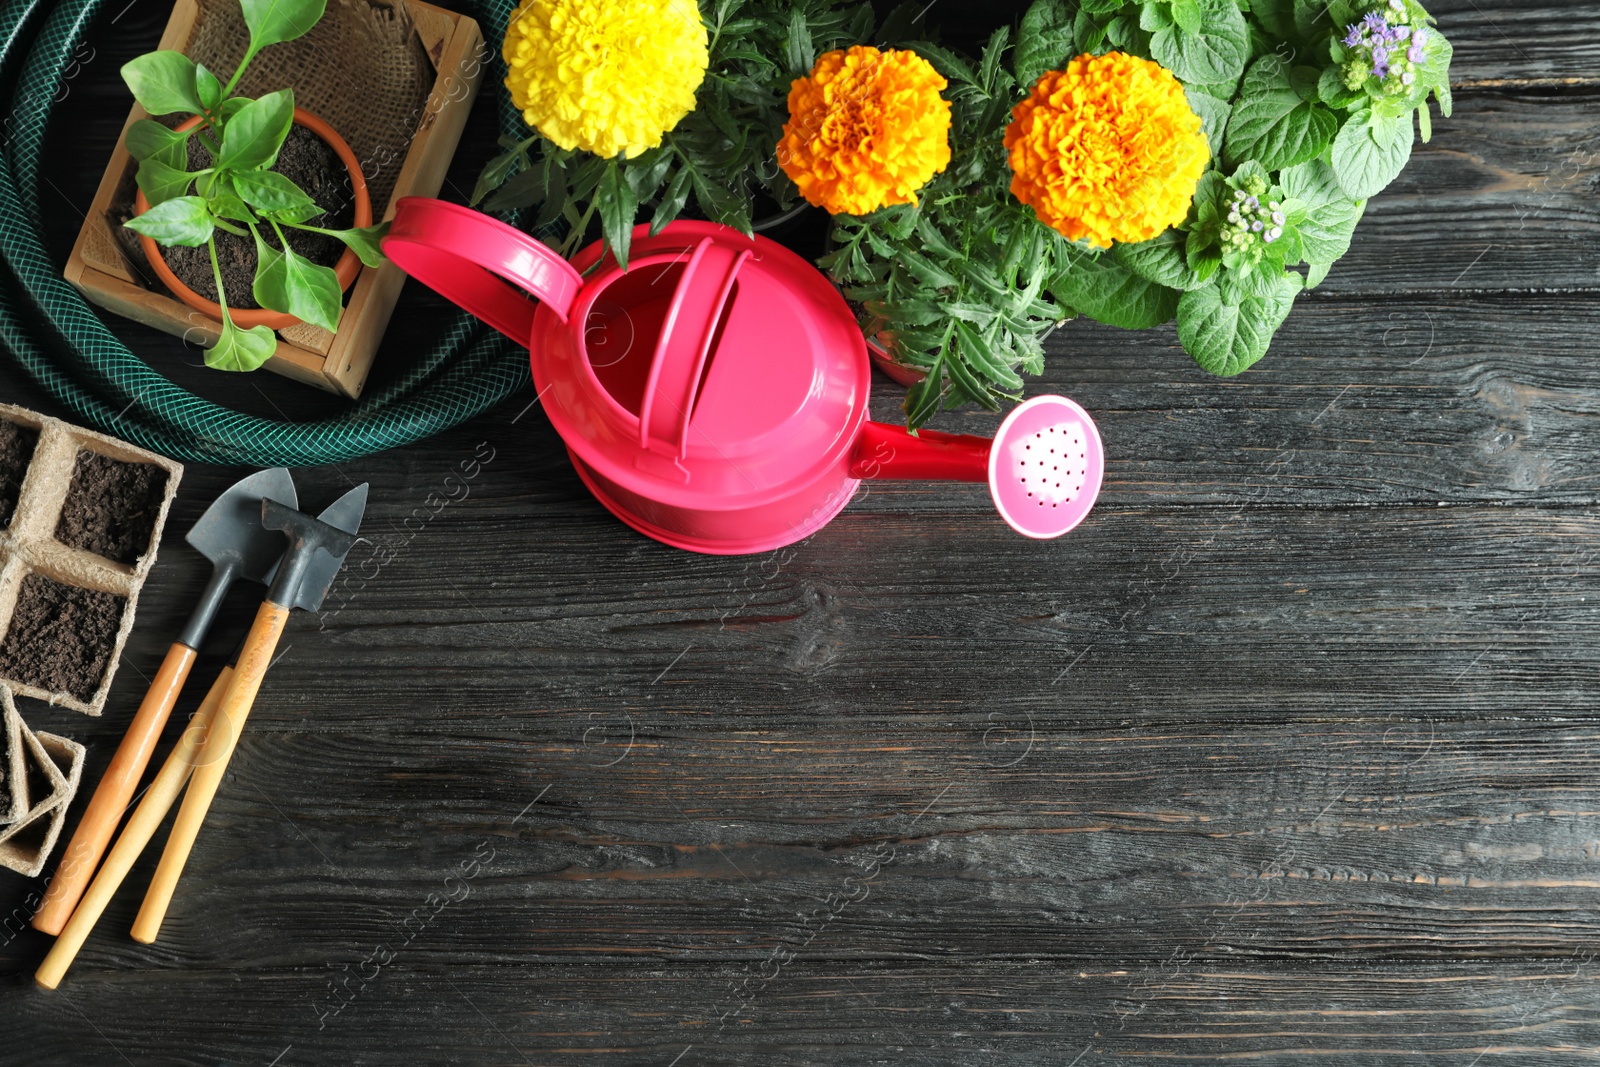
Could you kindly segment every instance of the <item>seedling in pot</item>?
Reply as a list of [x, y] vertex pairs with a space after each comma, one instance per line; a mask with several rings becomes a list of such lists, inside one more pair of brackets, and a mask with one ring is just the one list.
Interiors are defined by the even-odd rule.
[[[177, 51], [163, 50], [142, 55], [122, 67], [122, 76], [137, 100], [153, 116], [188, 114], [200, 120], [188, 130], [174, 130], [152, 119], [140, 119], [129, 128], [126, 147], [139, 163], [136, 182], [151, 207], [125, 225], [163, 246], [207, 247], [222, 313], [222, 335], [205, 356], [206, 365], [223, 370], [254, 370], [268, 360], [277, 346], [273, 331], [263, 324], [241, 329], [230, 315], [215, 238], [216, 230], [254, 239], [258, 261], [251, 291], [258, 305], [334, 331], [341, 311], [343, 286], [333, 268], [315, 263], [294, 250], [285, 230], [322, 234], [346, 244], [369, 267], [385, 263], [379, 244], [388, 224], [339, 230], [310, 225], [325, 209], [291, 180], [272, 170], [294, 121], [295, 107], [292, 88], [253, 99], [232, 95], [251, 60], [265, 47], [302, 37], [322, 18], [327, 0], [240, 0], [251, 41], [245, 56], [225, 86], [217, 75]], [[191, 136], [210, 154], [210, 166], [188, 171]]]

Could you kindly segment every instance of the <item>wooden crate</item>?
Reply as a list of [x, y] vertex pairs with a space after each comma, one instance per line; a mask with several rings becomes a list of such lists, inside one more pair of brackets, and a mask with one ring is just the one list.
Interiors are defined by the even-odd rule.
[[[127, 127], [148, 114], [135, 103], [66, 265], [64, 277], [91, 301], [118, 314], [198, 344], [211, 345], [220, 333], [220, 325], [171, 296], [157, 281], [146, 279], [117, 237], [112, 209], [120, 194], [131, 187], [136, 166], [124, 144]], [[487, 53], [480, 28], [474, 19], [416, 0], [405, 0], [421, 45], [437, 74], [387, 205], [374, 204], [374, 217], [391, 218], [394, 204], [402, 196], [433, 196], [439, 191], [480, 86]], [[279, 331], [276, 353], [264, 366], [267, 370], [353, 398], [360, 395], [406, 276], [391, 263], [379, 268], [364, 267], [347, 293], [337, 334], [303, 322]], [[200, 11], [197, 0], [178, 0], [158, 47], [183, 52], [191, 39]]]

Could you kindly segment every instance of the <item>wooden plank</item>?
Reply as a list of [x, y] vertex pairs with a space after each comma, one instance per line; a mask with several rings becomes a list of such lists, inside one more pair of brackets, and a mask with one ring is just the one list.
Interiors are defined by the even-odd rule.
[[[781, 947], [813, 904], [860, 884], [867, 899], [830, 926], [816, 953], [843, 959], [962, 959], [1019, 954], [1057, 966], [1162, 960], [1391, 962], [1600, 954], [1600, 797], [1590, 772], [1600, 752], [1600, 728], [1523, 722], [1474, 726], [1401, 720], [1310, 725], [1081, 729], [1073, 717], [1025, 716], [977, 705], [887, 724], [874, 712], [819, 711], [808, 725], [770, 724], [757, 714], [703, 715], [612, 702], [521, 712], [499, 729], [451, 716], [452, 730], [280, 733], [250, 725], [153, 950], [124, 938], [156, 856], [146, 856], [82, 957], [84, 970], [139, 968], [158, 960], [190, 970], [316, 967], [328, 943], [377, 942], [446, 877], [467, 870], [472, 906], [444, 940], [414, 945], [413, 965], [444, 965], [461, 958], [525, 965], [560, 958], [621, 962], [645, 953], [676, 962], [748, 959]], [[402, 721], [429, 726], [428, 705], [412, 700]], [[0, 955], [0, 966], [25, 966], [25, 957]]]
[[[355, 974], [375, 945], [340, 945], [330, 965], [304, 972], [271, 972], [241, 983], [229, 976], [164, 969], [143, 974], [70, 975], [61, 992], [49, 996], [12, 984], [1, 995], [17, 1043], [39, 1067], [97, 1062], [252, 1063], [288, 1062], [379, 1064], [397, 1061], [436, 1063], [709, 1067], [920, 1064], [1064, 1065], [1163, 1059], [1209, 1063], [1385, 1065], [1413, 1055], [1451, 1064], [1502, 1062], [1537, 1067], [1593, 1062], [1597, 1044], [1595, 968], [1499, 962], [1479, 965], [1176, 969], [1169, 975], [1098, 969], [1052, 969], [1025, 961], [896, 967], [795, 960], [766, 980], [758, 966], [680, 967], [641, 960], [606, 968], [579, 966], [423, 968], [402, 953], [363, 986]], [[449, 907], [418, 940], [447, 938], [457, 917]], [[724, 1003], [740, 1005], [745, 979], [756, 994], [718, 1029]]]
[[[1262, 507], [1107, 510], [1061, 542], [1025, 542], [988, 515], [847, 513], [797, 550], [751, 557], [693, 557], [639, 537], [593, 506], [585, 517], [478, 518], [468, 501], [424, 520], [375, 502], [366, 535], [319, 617], [296, 617], [284, 641], [295, 646], [261, 696], [251, 728], [364, 732], [393, 723], [396, 707], [431, 707], [461, 730], [540, 710], [646, 706], [714, 721], [720, 708], [739, 708], [773, 727], [807, 724], [838, 708], [875, 722], [926, 724], [931, 717], [990, 712], [1083, 722], [1298, 721], [1400, 714], [1439, 719], [1593, 717], [1600, 646], [1573, 637], [1592, 624], [1600, 593], [1600, 570], [1593, 565], [1600, 520], [1582, 510], [1442, 507], [1323, 510]], [[204, 563], [182, 549], [164, 553], [132, 662], [154, 665], [204, 582]], [[212, 643], [228, 649], [249, 614], [232, 612]], [[331, 493], [302, 481], [302, 500], [311, 507]]]

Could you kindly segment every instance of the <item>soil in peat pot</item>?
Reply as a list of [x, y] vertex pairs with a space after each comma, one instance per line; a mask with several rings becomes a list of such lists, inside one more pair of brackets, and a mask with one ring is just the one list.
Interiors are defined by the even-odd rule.
[[10, 525], [20, 498], [21, 487], [38, 440], [38, 431], [31, 428], [0, 420], [0, 530]]
[[[348, 171], [331, 147], [309, 130], [296, 124], [290, 131], [272, 170], [293, 181], [324, 209], [324, 214], [310, 219], [306, 224], [337, 230], [354, 226], [354, 193]], [[218, 229], [214, 235], [229, 308], [259, 309], [252, 290], [258, 258], [252, 236], [240, 236]], [[197, 294], [216, 302], [218, 298], [208, 247], [162, 247], [162, 254], [173, 273]], [[289, 243], [296, 253], [318, 265], [333, 267], [341, 257], [346, 247], [335, 238], [284, 227]], [[211, 154], [192, 136], [188, 142], [188, 166], [192, 172], [211, 166]], [[278, 240], [270, 225], [258, 226], [269, 246], [278, 247]]]
[[64, 692], [86, 702], [92, 699], [107, 669], [126, 602], [123, 596], [65, 585], [35, 572], [22, 580], [10, 626], [0, 647], [0, 675], [51, 692]]
[[72, 477], [55, 534], [55, 540], [70, 547], [89, 551], [118, 563], [132, 565], [151, 548], [152, 533], [160, 511], [166, 487], [167, 472], [151, 464], [124, 462], [85, 449], [77, 454]]

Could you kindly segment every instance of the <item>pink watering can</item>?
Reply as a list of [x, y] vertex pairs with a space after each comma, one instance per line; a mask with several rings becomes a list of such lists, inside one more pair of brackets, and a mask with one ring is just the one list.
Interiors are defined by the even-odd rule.
[[1096, 426], [1082, 407], [1061, 396], [1038, 396], [1014, 409], [991, 439], [923, 430], [915, 437], [900, 427], [867, 421], [870, 367], [862, 333], [844, 299], [811, 264], [773, 241], [710, 222], [676, 221], [652, 237], [644, 225], [634, 230], [630, 268], [623, 272], [596, 241], [568, 264], [541, 242], [480, 212], [428, 198], [402, 198], [383, 251], [405, 271], [531, 350], [534, 385], [582, 480], [608, 509], [634, 529], [674, 547], [713, 554], [761, 553], [805, 538], [842, 511], [865, 477], [987, 481], [999, 514], [1017, 531], [1034, 539], [1061, 536], [1085, 518], [1102, 486], [1103, 452]]

